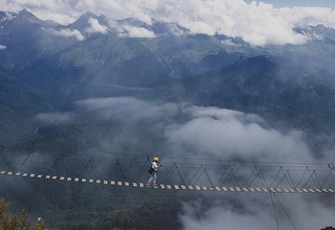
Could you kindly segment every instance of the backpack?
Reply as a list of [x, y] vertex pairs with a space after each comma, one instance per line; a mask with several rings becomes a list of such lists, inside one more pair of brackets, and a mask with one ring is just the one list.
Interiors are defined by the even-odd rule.
[[150, 167], [148, 171], [149, 174], [153, 174], [155, 172], [154, 168]]

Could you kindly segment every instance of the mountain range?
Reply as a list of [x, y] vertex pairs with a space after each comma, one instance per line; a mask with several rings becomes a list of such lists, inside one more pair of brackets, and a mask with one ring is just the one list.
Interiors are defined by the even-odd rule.
[[[155, 118], [149, 116], [138, 120], [118, 120], [115, 114], [101, 116], [98, 110], [83, 109], [79, 104], [91, 99], [121, 98], [125, 100], [135, 100], [139, 103], [149, 102], [166, 105], [187, 103], [195, 106], [222, 108], [260, 116], [266, 121], [266, 126], [285, 132], [295, 129], [303, 132], [315, 157], [321, 158], [324, 151], [332, 146], [335, 123], [335, 87], [333, 62], [335, 55], [335, 30], [321, 25], [293, 29], [297, 32], [310, 37], [305, 45], [269, 45], [262, 47], [252, 46], [241, 39], [218, 35], [192, 34], [180, 25], [153, 20], [153, 25], [148, 25], [136, 19], [112, 20], [103, 15], [97, 16], [90, 12], [85, 13], [76, 21], [68, 25], [62, 25], [49, 20], [43, 22], [25, 9], [17, 13], [0, 11], [0, 129], [0, 141], [1, 151], [18, 152], [40, 152], [49, 157], [54, 157], [65, 151], [72, 160], [75, 156], [89, 157], [88, 149], [97, 150], [107, 146], [114, 151], [122, 154], [133, 153], [144, 154], [158, 152], [168, 145], [164, 139], [166, 134], [157, 128], [170, 121], [163, 116]], [[102, 194], [92, 197], [95, 189], [66, 186], [63, 201], [57, 205], [61, 188], [52, 191], [34, 183], [32, 187], [39, 189], [41, 198], [34, 198], [28, 205], [37, 211], [56, 210], [48, 215], [51, 223], [66, 225], [73, 221], [78, 225], [85, 217], [85, 200], [99, 212], [104, 213], [108, 208], [99, 198], [106, 196], [112, 198], [105, 189]], [[67, 117], [66, 122], [51, 123], [46, 119], [47, 115]], [[137, 207], [134, 203], [131, 210], [124, 211], [134, 214], [148, 200], [143, 193], [138, 193], [144, 199]], [[110, 218], [117, 216], [122, 207], [119, 200], [114, 209], [109, 211]], [[178, 114], [173, 118], [179, 122], [185, 121], [185, 114]], [[39, 199], [46, 203], [45, 207], [37, 207]], [[6, 188], [1, 195], [11, 194], [12, 190]], [[179, 209], [181, 204], [177, 201], [171, 209]], [[74, 159], [70, 168], [79, 168]], [[122, 191], [116, 191], [114, 195], [122, 198]], [[67, 216], [63, 211], [72, 209], [71, 213]], [[18, 207], [23, 203], [18, 201], [13, 207]], [[169, 203], [174, 198], [168, 197], [165, 202]], [[21, 198], [27, 201], [29, 193]], [[86, 214], [92, 218], [96, 217], [93, 213]], [[134, 200], [129, 193], [127, 199]], [[134, 114], [144, 112], [139, 109]]]

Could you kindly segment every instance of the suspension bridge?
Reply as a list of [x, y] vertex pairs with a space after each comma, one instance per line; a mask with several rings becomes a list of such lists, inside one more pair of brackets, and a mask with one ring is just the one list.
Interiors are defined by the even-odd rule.
[[[74, 173], [66, 166], [63, 154], [60, 154], [56, 160], [47, 162], [54, 162], [49, 169], [48, 164], [44, 163], [43, 166], [37, 160], [36, 153], [32, 152], [24, 156], [21, 156], [22, 162], [19, 167], [15, 170], [5, 151], [0, 151], [2, 160], [0, 167], [7, 167], [7, 169], [0, 171], [0, 175], [4, 176], [21, 177], [32, 179], [52, 181], [61, 181], [67, 183], [80, 183], [95, 184], [107, 186], [117, 186], [148, 189], [183, 190], [188, 191], [206, 191], [252, 193], [300, 193], [302, 194], [335, 193], [335, 167], [326, 163], [312, 163], [262, 162], [232, 161], [230, 160], [217, 161], [206, 164], [196, 162], [208, 162], [208, 159], [189, 158], [185, 159], [188, 163], [181, 166], [173, 162], [173, 157], [168, 157], [164, 158], [164, 167], [160, 168], [158, 172], [159, 177], [158, 186], [148, 188], [145, 183], [150, 175], [147, 173], [150, 162], [145, 160], [143, 165], [138, 163], [140, 160], [125, 165], [132, 171], [126, 170], [132, 175], [126, 175], [123, 170], [124, 166], [120, 163], [125, 160], [115, 159], [107, 164], [105, 159], [101, 160], [98, 168], [92, 156], [83, 165], [79, 171]], [[100, 174], [109, 168], [110, 168], [103, 178]], [[143, 160], [144, 155], [136, 156], [136, 157]]]

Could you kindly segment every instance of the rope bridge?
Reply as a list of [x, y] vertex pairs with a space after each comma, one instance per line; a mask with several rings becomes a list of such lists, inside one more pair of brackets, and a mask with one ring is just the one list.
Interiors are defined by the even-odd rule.
[[[33, 152], [27, 155], [18, 169], [14, 170], [12, 165], [6, 153], [1, 150], [1, 157], [8, 170], [0, 171], [0, 175], [40, 179], [55, 181], [73, 182], [139, 188], [194, 191], [244, 192], [245, 193], [324, 193], [335, 193], [335, 168], [329, 164], [309, 164], [305, 167], [303, 163], [257, 162], [247, 162], [223, 161], [230, 164], [204, 164], [197, 165], [197, 161], [208, 161], [208, 159], [202, 159], [192, 158], [188, 159], [190, 163], [180, 168], [176, 163], [170, 163], [173, 157], [168, 157], [164, 158], [164, 170], [160, 169], [158, 173], [160, 178], [158, 186], [148, 188], [143, 181], [147, 181], [149, 176], [147, 172], [150, 163], [145, 161], [143, 165], [136, 163], [129, 174], [125, 174], [121, 164], [122, 160], [116, 159], [114, 163], [104, 177], [101, 177], [96, 163], [92, 156], [77, 173], [72, 173], [66, 165], [61, 153], [57, 159], [48, 170], [44, 173]], [[56, 167], [60, 167], [65, 174], [59, 173], [60, 169], [54, 174], [51, 173]], [[30, 167], [29, 171], [37, 171], [33, 173], [22, 172], [27, 165]], [[90, 170], [90, 175], [85, 178], [84, 173]], [[131, 181], [127, 179], [130, 174], [133, 174]], [[107, 164], [104, 160], [102, 164]], [[299, 171], [301, 175], [297, 176]], [[255, 167], [254, 163], [258, 163]]]

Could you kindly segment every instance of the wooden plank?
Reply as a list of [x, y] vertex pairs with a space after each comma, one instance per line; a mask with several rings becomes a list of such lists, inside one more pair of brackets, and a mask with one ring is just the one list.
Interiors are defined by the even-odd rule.
[[5, 174], [7, 172], [3, 171], [0, 171], [0, 174]]
[[141, 183], [138, 185], [142, 188], [145, 186], [143, 185], [145, 184]]
[[101, 182], [101, 180], [99, 179], [95, 181], [97, 182], [95, 183], [100, 184]]
[[161, 189], [165, 189], [165, 185], [164, 184], [160, 184]]
[[265, 192], [269, 192], [270, 191], [266, 188], [263, 188], [264, 193]]
[[14, 173], [12, 172], [8, 172], [7, 175], [12, 175]]
[[190, 190], [193, 190], [194, 189], [193, 186], [188, 186], [189, 191]]
[[235, 191], [233, 187], [229, 187], [229, 190], [233, 192]]
[[75, 182], [79, 182], [79, 178], [75, 178]]
[[246, 188], [242, 188], [244, 192], [247, 192], [250, 191]]
[[118, 186], [122, 186], [123, 185], [122, 182], [118, 181], [117, 185], [118, 183]]
[[306, 189], [302, 189], [302, 191], [304, 191], [306, 193], [310, 192]]
[[296, 189], [297, 192], [301, 193], [303, 191], [300, 189]]
[[297, 192], [294, 190], [295, 189], [290, 188], [289, 190], [293, 193]]
[[282, 189], [287, 193], [289, 192], [289, 190], [285, 188]]
[[241, 188], [237, 187], [235, 187], [235, 188], [237, 192], [241, 192], [242, 191]]
[[215, 188], [217, 191], [221, 191], [220, 187], [216, 186]]
[[129, 182], [125, 182], [125, 186], [128, 187], [129, 187]]
[[229, 190], [225, 187], [222, 187], [223, 191], [227, 192]]
[[278, 188], [277, 189], [276, 188], [277, 192], [281, 193], [282, 191], [282, 189]]
[[69, 177], [68, 176], [67, 181], [71, 182], [69, 181], [72, 181], [72, 179], [73, 178]]
[[332, 189], [328, 189], [329, 192], [334, 193], [335, 191]]
[[27, 173], [23, 173], [22, 177], [23, 176], [25, 177], [29, 174]]
[[255, 192], [255, 189], [254, 188], [250, 188], [249, 187], [250, 191]]
[[39, 179], [43, 177], [42, 176], [44, 175], [41, 174], [37, 175], [37, 179], [38, 177]]
[[210, 186], [209, 189], [211, 191], [215, 190], [213, 186]]
[[115, 181], [111, 181], [110, 183], [111, 185], [115, 185]]
[[65, 178], [66, 177], [59, 177], [61, 178], [59, 179], [63, 181]]
[[207, 191], [207, 187], [206, 186], [202, 186], [202, 189], [205, 191]]
[[319, 189], [315, 189], [315, 190], [320, 193], [323, 192]]
[[314, 193], [316, 192], [312, 189], [307, 189], [311, 192]]
[[181, 185], [182, 190], [186, 190], [187, 189], [185, 185]]
[[257, 188], [255, 189], [259, 192], [261, 192], [263, 191], [259, 188]]
[[57, 176], [52, 176], [51, 180], [52, 179], [54, 180], [57, 179]]
[[196, 188], [196, 190], [201, 190], [200, 187], [201, 186], [195, 186]]
[[323, 192], [328, 193], [328, 190], [324, 189], [322, 189]]
[[107, 182], [109, 181], [105, 180], [104, 179], [103, 184], [107, 185], [109, 183]]
[[82, 182], [85, 183], [87, 180], [84, 178], [82, 178]]
[[92, 179], [87, 180], [90, 182], [88, 183], [93, 183], [95, 181]]
[[171, 190], [172, 189], [171, 185], [166, 185], [167, 189]]
[[137, 183], [132, 183], [133, 188], [134, 187], [137, 187]]
[[46, 177], [46, 179], [50, 179], [51, 176], [50, 175], [46, 175], [45, 179]]
[[16, 176], [19, 176], [20, 174], [20, 172], [15, 173]]

